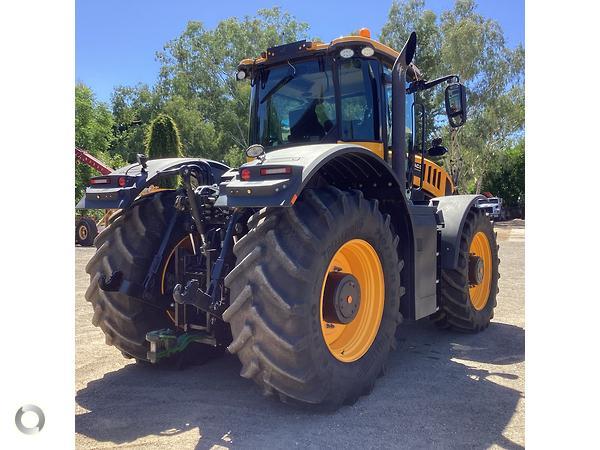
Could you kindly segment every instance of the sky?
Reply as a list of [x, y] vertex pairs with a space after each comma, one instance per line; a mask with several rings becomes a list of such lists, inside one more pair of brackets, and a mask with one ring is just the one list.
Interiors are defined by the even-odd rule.
[[[181, 0], [76, 0], [76, 79], [91, 87], [99, 100], [109, 102], [114, 86], [142, 83], [153, 85], [157, 78], [159, 66], [155, 58], [155, 53], [163, 48], [164, 44], [180, 35], [190, 20], [200, 21], [208, 28], [213, 28], [223, 19], [255, 14], [258, 9], [277, 6], [310, 25], [309, 35], [319, 37], [326, 42], [359, 28], [368, 27], [373, 37], [377, 38], [387, 18], [392, 0], [353, 0], [333, 1], [241, 0], [213, 1]], [[478, 9], [481, 14], [499, 21], [510, 48], [524, 42], [524, 0], [478, 0]], [[438, 14], [452, 7], [454, 0], [426, 0], [426, 8]]]

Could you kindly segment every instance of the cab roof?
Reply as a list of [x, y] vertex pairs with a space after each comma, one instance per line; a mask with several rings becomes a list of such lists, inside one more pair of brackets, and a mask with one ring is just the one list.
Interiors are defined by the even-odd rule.
[[[362, 29], [358, 32], [363, 35], [340, 37], [331, 41], [330, 43], [312, 42], [304, 40], [267, 49], [267, 51], [262, 53], [258, 58], [247, 58], [241, 61], [238, 66], [238, 70], [247, 70], [251, 71], [256, 68], [271, 66], [294, 58], [314, 56], [331, 53], [348, 47], [353, 49], [360, 48], [367, 46], [371, 47], [375, 52], [373, 56], [392, 66], [399, 53], [397, 51], [377, 41], [370, 38], [370, 34], [367, 29]], [[411, 63], [408, 68], [408, 76], [409, 80], [414, 81], [422, 79], [422, 75], [416, 66]]]

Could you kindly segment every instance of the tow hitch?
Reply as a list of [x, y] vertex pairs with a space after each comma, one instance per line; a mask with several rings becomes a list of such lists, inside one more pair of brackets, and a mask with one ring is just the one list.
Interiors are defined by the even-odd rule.
[[181, 333], [177, 333], [170, 329], [160, 329], [162, 330], [151, 331], [146, 334], [146, 339], [150, 344], [150, 351], [147, 352], [147, 359], [152, 363], [156, 363], [163, 359], [182, 352], [192, 343], [198, 343], [210, 345], [214, 347], [217, 347], [216, 339], [208, 334], [199, 332]]

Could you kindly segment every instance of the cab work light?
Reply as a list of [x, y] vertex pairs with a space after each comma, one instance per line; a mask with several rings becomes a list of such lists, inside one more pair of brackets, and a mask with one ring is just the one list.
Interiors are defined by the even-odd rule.
[[292, 172], [291, 167], [279, 167], [277, 168], [261, 168], [260, 171], [260, 175], [264, 176], [268, 175], [289, 174]]

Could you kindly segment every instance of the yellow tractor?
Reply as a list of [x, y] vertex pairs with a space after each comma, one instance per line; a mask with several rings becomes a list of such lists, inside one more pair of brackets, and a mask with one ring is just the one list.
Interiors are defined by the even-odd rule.
[[[93, 323], [104, 331], [107, 343], [116, 346], [125, 356], [160, 364], [188, 358], [206, 359], [227, 350], [241, 359], [241, 376], [254, 380], [266, 393], [276, 394], [282, 401], [334, 406], [353, 402], [371, 390], [396, 342], [395, 333], [402, 320], [431, 319], [438, 327], [478, 333], [489, 325], [496, 303], [498, 279], [498, 248], [490, 219], [478, 207], [478, 195], [454, 195], [453, 183], [443, 168], [425, 158], [445, 153], [439, 138], [426, 146], [425, 112], [418, 93], [444, 83], [446, 111], [450, 127], [459, 127], [466, 121], [466, 93], [456, 74], [427, 82], [412, 61], [416, 50], [416, 36], [413, 32], [400, 53], [372, 39], [365, 28], [359, 34], [323, 43], [300, 41], [267, 49], [262, 55], [240, 62], [236, 79], [251, 84], [250, 145], [245, 151], [249, 161], [236, 170], [202, 157], [148, 160], [141, 154], [136, 163], [94, 179], [78, 207], [121, 209], [95, 241], [97, 251], [86, 268], [91, 280], [86, 296], [94, 308]], [[181, 187], [140, 196], [144, 188], [163, 177], [180, 177]]]

